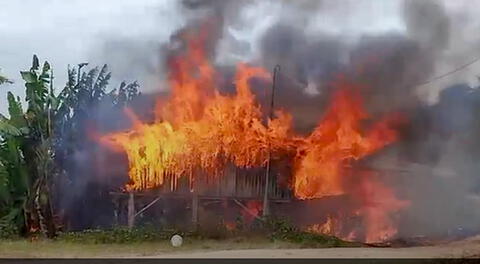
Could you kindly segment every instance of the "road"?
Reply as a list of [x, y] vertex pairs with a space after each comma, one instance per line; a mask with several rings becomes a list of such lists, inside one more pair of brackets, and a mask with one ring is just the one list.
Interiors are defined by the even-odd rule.
[[154, 258], [444, 258], [478, 256], [480, 255], [480, 235], [464, 240], [440, 245], [416, 247], [392, 248], [331, 248], [309, 249], [260, 249], [238, 250], [206, 251], [180, 252], [173, 254], [165, 254], [148, 256]]

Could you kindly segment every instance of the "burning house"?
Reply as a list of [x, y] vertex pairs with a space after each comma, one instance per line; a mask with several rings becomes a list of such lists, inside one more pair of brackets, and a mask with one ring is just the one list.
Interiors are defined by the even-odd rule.
[[[228, 41], [224, 26], [237, 18], [227, 16], [244, 1], [184, 1], [188, 9], [211, 11], [189, 23], [172, 37], [165, 53], [164, 67], [167, 92], [156, 97], [153, 105], [125, 108], [124, 113], [130, 124], [122, 129], [111, 129], [98, 136], [96, 143], [122, 157], [121, 166], [129, 176], [122, 187], [110, 192], [114, 202], [116, 223], [132, 225], [144, 215], [159, 222], [201, 225], [202, 213], [209, 210], [217, 213], [216, 220], [231, 228], [238, 216], [249, 222], [266, 213], [289, 219], [306, 230], [332, 235], [348, 240], [368, 242], [382, 242], [401, 237], [413, 237], [417, 235], [440, 236], [460, 226], [473, 232], [480, 230], [476, 222], [480, 214], [466, 207], [478, 208], [478, 188], [474, 158], [467, 163], [464, 157], [478, 157], [478, 153], [458, 142], [479, 142], [473, 131], [479, 131], [474, 117], [479, 98], [477, 90], [466, 86], [453, 86], [440, 93], [438, 102], [427, 104], [417, 96], [416, 86], [426, 83], [435, 70], [435, 58], [444, 46], [443, 37], [415, 39], [418, 32], [400, 34], [388, 33], [372, 36], [363, 36], [353, 43], [338, 37], [308, 34], [282, 20], [265, 32], [256, 58], [237, 60], [234, 66], [219, 63], [216, 53], [221, 41]], [[421, 19], [414, 9], [407, 8], [408, 31], [415, 31], [413, 24], [429, 27], [428, 22]], [[446, 32], [442, 22], [428, 28], [440, 35]], [[440, 20], [445, 15], [436, 5], [429, 10]], [[269, 104], [275, 84], [275, 103], [273, 109]], [[282, 67], [276, 77], [273, 69], [278, 63]], [[299, 1], [300, 5], [310, 6], [306, 1]], [[444, 219], [431, 225], [434, 218]], [[147, 118], [142, 115], [141, 111], [150, 113]], [[454, 171], [461, 166], [466, 171]], [[453, 184], [457, 179], [463, 186]]]
[[[154, 123], [146, 123], [140, 120], [131, 109], [125, 110], [133, 125], [130, 130], [108, 134], [102, 137], [101, 141], [111, 147], [125, 152], [128, 158], [130, 181], [124, 189], [130, 193], [129, 224], [133, 224], [133, 192], [157, 189], [162, 195], [168, 193], [193, 195], [192, 214], [195, 221], [199, 198], [224, 199], [247, 199], [260, 201], [266, 190], [268, 199], [289, 199], [291, 194], [297, 199], [320, 199], [325, 197], [344, 195], [360, 196], [364, 201], [359, 202], [352, 213], [361, 216], [366, 226], [364, 240], [377, 242], [388, 238], [397, 233], [389, 215], [408, 206], [408, 202], [397, 198], [389, 187], [378, 181], [375, 170], [358, 170], [346, 169], [351, 163], [362, 159], [395, 142], [399, 136], [395, 128], [401, 126], [404, 121], [400, 114], [388, 114], [377, 121], [365, 126], [361, 123], [370, 118], [363, 105], [359, 86], [342, 76], [333, 85], [335, 90], [325, 114], [311, 134], [307, 136], [296, 135], [291, 127], [292, 118], [289, 112], [278, 110], [275, 115], [265, 121], [264, 111], [256, 100], [251, 83], [255, 80], [267, 83], [271, 81], [270, 73], [262, 68], [239, 63], [234, 78], [235, 93], [224, 95], [218, 87], [219, 74], [207, 57], [205, 47], [210, 25], [206, 22], [200, 29], [183, 31], [180, 36], [184, 45], [169, 61], [169, 79], [172, 90], [167, 100], [156, 102]], [[289, 170], [277, 171], [275, 164], [285, 162], [293, 165]], [[282, 175], [266, 182], [271, 164], [273, 173]], [[355, 230], [350, 230], [348, 237], [356, 238]], [[282, 184], [276, 182], [282, 177], [288, 181]], [[347, 187], [346, 181], [356, 183]], [[331, 221], [343, 221], [339, 219], [327, 218]]]

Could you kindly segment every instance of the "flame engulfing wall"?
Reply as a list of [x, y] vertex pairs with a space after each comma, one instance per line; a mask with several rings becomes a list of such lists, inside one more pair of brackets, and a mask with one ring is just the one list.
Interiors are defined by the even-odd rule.
[[253, 77], [268, 79], [270, 75], [265, 70], [240, 64], [235, 79], [237, 94], [233, 96], [221, 95], [215, 84], [216, 73], [205, 56], [203, 47], [205, 35], [193, 36], [188, 32], [185, 36], [188, 43], [185, 53], [171, 60], [170, 82], [172, 89], [171, 97], [164, 105], [159, 101], [156, 110], [156, 123], [152, 125], [144, 124], [137, 120], [133, 113], [129, 112], [134, 120], [134, 130], [105, 137], [125, 149], [129, 156], [131, 178], [133, 183], [130, 187], [134, 189], [152, 188], [163, 184], [165, 175], [170, 174], [178, 178], [184, 175], [191, 175], [195, 169], [199, 168], [215, 174], [229, 162], [241, 167], [263, 166], [267, 161], [268, 147], [274, 152], [278, 149], [288, 148], [291, 144], [288, 137], [290, 118], [287, 114], [279, 114], [279, 118], [270, 121], [267, 126], [263, 126], [260, 108], [254, 101], [248, 82]]

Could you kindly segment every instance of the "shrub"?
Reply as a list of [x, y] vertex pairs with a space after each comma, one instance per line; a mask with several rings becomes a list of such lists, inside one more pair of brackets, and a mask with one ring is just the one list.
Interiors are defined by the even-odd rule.
[[270, 235], [269, 235], [272, 240], [278, 240], [301, 244], [302, 246], [309, 247], [346, 247], [359, 246], [362, 244], [342, 240], [336, 237], [322, 234], [318, 234], [299, 230], [298, 228], [294, 226], [289, 222], [285, 220], [279, 219], [268, 219], [265, 223], [265, 228], [269, 229]]
[[0, 225], [0, 239], [14, 239], [19, 238], [19, 232], [18, 227], [12, 222], [8, 222], [10, 223], [7, 223]]
[[119, 227], [107, 230], [94, 229], [92, 230], [86, 230], [78, 232], [73, 232], [61, 233], [56, 239], [67, 242], [100, 244], [109, 244], [113, 243], [117, 244], [132, 243], [143, 242], [166, 241], [174, 234], [178, 234], [183, 235], [183, 233], [172, 230], [164, 230], [151, 226], [144, 226], [130, 229], [123, 227]]

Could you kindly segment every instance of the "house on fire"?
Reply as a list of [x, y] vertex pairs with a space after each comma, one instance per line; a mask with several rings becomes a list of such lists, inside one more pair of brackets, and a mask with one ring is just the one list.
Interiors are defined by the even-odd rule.
[[[260, 207], [256, 211], [262, 211], [261, 206], [265, 191], [266, 167], [244, 169], [231, 165], [225, 168], [221, 174], [213, 175], [203, 172], [199, 172], [191, 176], [184, 176], [178, 179], [172, 176], [166, 176], [164, 184], [158, 187], [139, 191], [110, 192], [115, 208], [114, 212], [116, 224], [134, 226], [136, 221], [160, 222], [156, 224], [171, 224], [187, 226], [199, 224], [199, 212], [204, 210], [215, 211], [223, 216], [230, 215], [230, 221], [234, 221], [244, 210], [248, 211], [247, 205], [255, 203]], [[272, 167], [269, 174], [268, 191], [268, 200], [273, 209], [275, 204], [284, 203], [289, 203], [293, 197], [291, 185], [290, 169], [279, 164], [287, 164], [287, 162], [272, 162]]]

